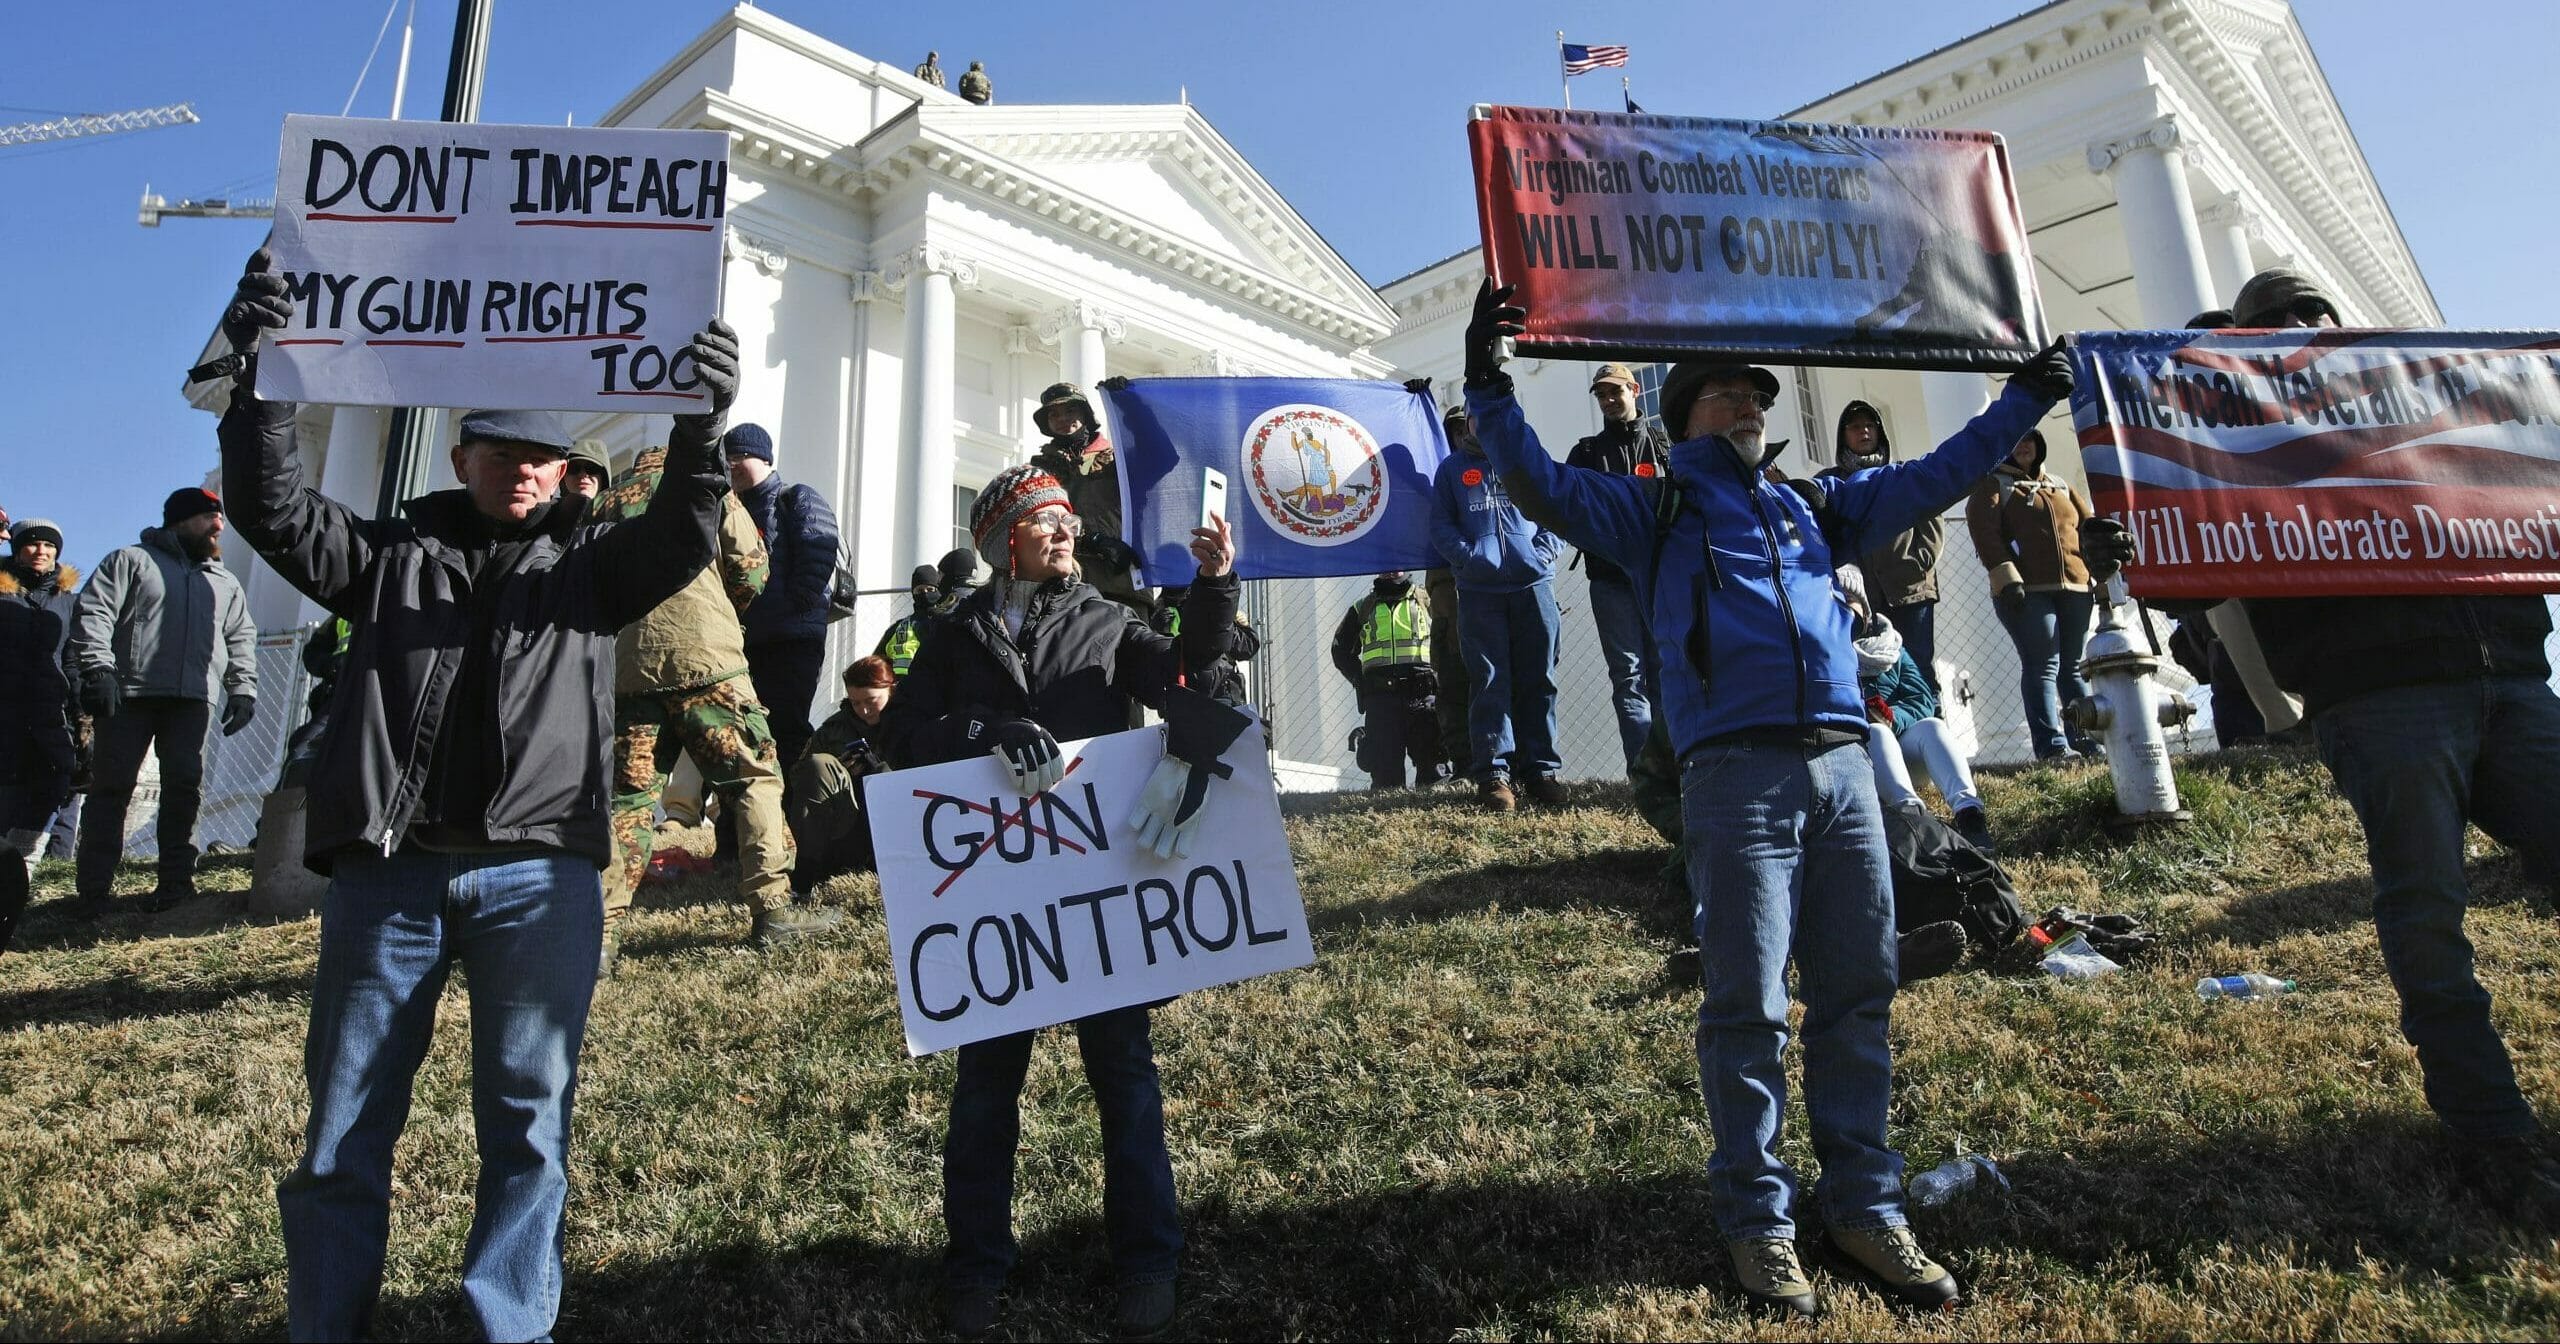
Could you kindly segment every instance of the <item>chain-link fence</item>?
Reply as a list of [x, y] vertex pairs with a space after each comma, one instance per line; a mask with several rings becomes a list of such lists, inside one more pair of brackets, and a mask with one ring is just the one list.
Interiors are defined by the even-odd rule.
[[[301, 665], [301, 650], [308, 628], [261, 632], [256, 643], [258, 713], [237, 735], [224, 736], [216, 725], [208, 733], [197, 842], [208, 849], [217, 845], [245, 850], [253, 846], [260, 810], [280, 771], [289, 737], [308, 717], [309, 677]], [[158, 762], [147, 758], [126, 819], [126, 853], [133, 858], [157, 855]]]

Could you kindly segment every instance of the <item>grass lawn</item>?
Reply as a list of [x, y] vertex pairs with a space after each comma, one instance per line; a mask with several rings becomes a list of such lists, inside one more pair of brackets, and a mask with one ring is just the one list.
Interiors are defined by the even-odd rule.
[[[1992, 1154], [2015, 1185], [1915, 1214], [1924, 1239], [1963, 1278], [1972, 1304], [1953, 1316], [1908, 1317], [1834, 1278], [1827, 1338], [2560, 1337], [2560, 1247], [2497, 1219], [2462, 1190], [2427, 1114], [2372, 935], [2360, 833], [2314, 759], [2284, 750], [2193, 759], [2181, 771], [2194, 825], [2119, 847], [2097, 825], [2110, 797], [2104, 771], [2037, 769], [1983, 781], [2025, 901], [2144, 913], [2168, 932], [2161, 949], [2117, 978], [2064, 986], [2008, 960], [1916, 986], [1897, 1002], [1894, 1137], [1919, 1171], [1961, 1151]], [[1182, 1335], [1245, 1338], [1808, 1338], [1743, 1311], [1706, 1215], [1685, 900], [1659, 881], [1664, 854], [1613, 786], [1577, 786], [1572, 807], [1492, 819], [1457, 794], [1296, 800], [1289, 823], [1321, 958], [1311, 969], [1187, 997], [1156, 1016], [1171, 1138], [1188, 1239]], [[832, 887], [855, 917], [821, 946], [763, 956], [742, 949], [746, 918], [710, 878], [645, 889], [617, 978], [599, 989], [579, 1092], [563, 1338], [928, 1337], [938, 1330], [939, 1147], [951, 1061], [906, 1058], [875, 889], [866, 878]], [[235, 914], [245, 865], [210, 869], [195, 907], [79, 925], [61, 914], [68, 866], [47, 864], [18, 948], [0, 959], [0, 1336], [276, 1336], [282, 1332], [283, 1257], [271, 1190], [295, 1159], [306, 1100], [299, 1065], [317, 921], [255, 922]], [[1069, 1037], [1052, 1032], [1034, 1056], [1016, 1206], [1025, 1249], [1006, 1325], [1018, 1337], [1090, 1336], [1107, 1315], [1096, 1123]], [[456, 1284], [473, 1185], [463, 989], [450, 987], [399, 1160], [381, 1334], [405, 1339], [469, 1335]], [[2472, 935], [2527, 1092], [2548, 1114], [2560, 1098], [2560, 925], [2504, 858], [2477, 839]], [[2198, 1003], [2198, 976], [2254, 969], [2299, 979], [2302, 992], [2274, 1004]], [[1811, 1171], [1800, 1101], [1790, 1119], [1789, 1160]]]

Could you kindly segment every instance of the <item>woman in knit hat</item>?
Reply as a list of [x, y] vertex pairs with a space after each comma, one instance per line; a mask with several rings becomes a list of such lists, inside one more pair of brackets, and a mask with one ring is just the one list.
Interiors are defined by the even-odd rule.
[[[1082, 525], [1057, 477], [1028, 464], [1001, 473], [981, 491], [968, 517], [973, 541], [995, 576], [944, 618], [931, 624], [884, 718], [890, 757], [905, 766], [945, 762], [993, 752], [1026, 796], [1055, 785], [1064, 769], [1056, 742], [1125, 731], [1132, 700], [1165, 710], [1169, 756], [1205, 766], [1225, 751], [1249, 719], [1179, 685], [1185, 668], [1206, 668], [1228, 650], [1238, 602], [1231, 531], [1224, 520], [1191, 534], [1198, 574], [1183, 605], [1180, 637], [1159, 635], [1133, 611], [1082, 581], [1075, 560]], [[1172, 1324], [1181, 1235], [1146, 1006], [1103, 1012], [1073, 1023], [1101, 1122], [1107, 1238], [1120, 1291], [1113, 1324], [1122, 1336], [1152, 1336]], [[950, 1328], [965, 1338], [994, 1327], [1005, 1279], [1018, 1254], [1010, 1220], [1014, 1161], [1020, 1126], [1017, 1103], [1034, 1037], [1026, 1032], [960, 1046], [944, 1160], [944, 1206], [949, 1239], [944, 1272]], [[1194, 730], [1203, 705], [1211, 718]]]

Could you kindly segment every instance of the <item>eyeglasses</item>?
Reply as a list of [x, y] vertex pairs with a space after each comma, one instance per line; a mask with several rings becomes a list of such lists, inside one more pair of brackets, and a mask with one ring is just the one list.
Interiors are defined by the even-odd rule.
[[1035, 539], [1062, 535], [1069, 538], [1080, 537], [1084, 529], [1080, 517], [1070, 513], [1042, 513], [1026, 520], [1022, 525]]
[[1701, 393], [1699, 400], [1706, 401], [1730, 400], [1737, 410], [1746, 402], [1764, 412], [1772, 408], [1777, 400], [1773, 395], [1756, 391], [1747, 392], [1730, 390], [1718, 390]]

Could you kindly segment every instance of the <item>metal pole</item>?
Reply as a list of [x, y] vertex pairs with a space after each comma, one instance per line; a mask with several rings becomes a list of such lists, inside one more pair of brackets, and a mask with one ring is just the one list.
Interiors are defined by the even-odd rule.
[[[401, 407], [394, 412], [388, 436], [376, 517], [385, 520], [395, 517], [402, 502], [426, 491], [435, 448], [441, 439], [443, 414], [436, 408]], [[441, 120], [449, 122], [474, 122], [479, 114], [487, 62], [487, 41], [493, 0], [458, 0]]]
[[1556, 36], [1563, 103], [1563, 108], [1571, 109], [1569, 74], [1565, 67], [1564, 46], [1565, 46], [1563, 30], [1556, 30]]
[[402, 119], [409, 73], [414, 31], [415, 0], [410, 0], [404, 22], [403, 42], [400, 51], [390, 112], [390, 119]]

